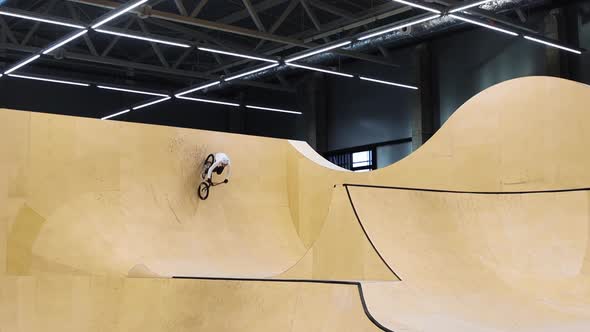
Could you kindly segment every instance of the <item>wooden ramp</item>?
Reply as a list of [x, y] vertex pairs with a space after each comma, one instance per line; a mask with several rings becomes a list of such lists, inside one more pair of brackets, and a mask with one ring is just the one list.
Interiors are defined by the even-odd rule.
[[590, 183], [590, 158], [586, 150], [590, 143], [590, 87], [577, 83], [549, 77], [531, 77], [504, 82], [481, 93], [460, 108], [426, 145], [399, 163], [371, 174], [370, 184], [383, 187], [351, 186], [349, 190], [359, 216], [376, 248], [403, 281], [399, 283], [363, 283], [369, 309], [378, 321], [395, 331], [475, 331], [479, 332], [504, 331], [533, 332], [590, 331]]
[[68, 332], [100, 332], [104, 331], [121, 332], [137, 331], [148, 332], [174, 331], [181, 332], [205, 331], [209, 332], [242, 331], [254, 332], [265, 331], [323, 332], [338, 331], [352, 332], [363, 331], [388, 331], [377, 326], [365, 313], [357, 285], [308, 282], [243, 281], [211, 280], [145, 279], [77, 276], [0, 277], [0, 319], [2, 331], [21, 332], [53, 331]]
[[365, 284], [364, 288], [371, 312], [380, 322], [394, 330], [423, 331], [587, 331], [590, 327], [590, 274], [584, 269], [588, 255], [590, 220], [590, 191], [502, 194], [447, 193], [364, 187], [350, 187], [351, 195], [360, 217], [377, 248], [387, 262], [394, 267], [403, 282], [395, 284]]
[[[289, 141], [193, 130], [102, 121], [25, 112], [1, 111], [0, 116], [2, 161], [0, 165], [2, 186], [3, 226], [2, 238], [6, 242], [3, 268], [10, 275], [32, 275], [43, 273], [144, 277], [170, 277], [175, 275], [261, 278], [278, 276], [290, 269], [311, 251], [328, 215], [334, 182], [352, 173], [332, 170], [305, 158]], [[329, 266], [334, 258], [342, 258], [338, 252], [333, 251], [307, 263], [306, 269], [291, 278], [394, 280], [393, 274], [380, 270], [381, 260], [375, 261], [376, 253], [370, 248], [356, 262], [334, 272]], [[214, 187], [207, 201], [200, 201], [195, 191], [200, 181], [200, 166], [207, 154], [222, 150], [231, 156], [233, 167], [230, 185]], [[367, 240], [365, 235], [357, 231], [355, 222], [348, 224], [352, 228], [350, 240], [362, 247]], [[335, 244], [339, 239], [335, 234], [326, 236]]]
[[[364, 174], [349, 173], [327, 163], [304, 143], [201, 131], [0, 110], [0, 266], [2, 297], [0, 330], [7, 325], [10, 331], [64, 330], [63, 321], [75, 321], [76, 330], [212, 330], [372, 331], [581, 332], [590, 330], [590, 177], [590, 120], [590, 86], [554, 78], [530, 77], [500, 83], [474, 97], [459, 109], [429, 142], [407, 158], [387, 168]], [[230, 154], [234, 168], [230, 185], [215, 188], [206, 202], [197, 199], [198, 166], [208, 153], [220, 151]], [[219, 280], [176, 280], [171, 276], [212, 277]]]

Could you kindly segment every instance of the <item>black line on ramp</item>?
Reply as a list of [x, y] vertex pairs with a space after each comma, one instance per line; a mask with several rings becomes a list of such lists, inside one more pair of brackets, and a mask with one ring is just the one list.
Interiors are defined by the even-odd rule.
[[219, 277], [201, 277], [179, 276], [173, 276], [172, 279], [198, 280], [213, 281], [230, 281], [253, 282], [289, 283], [304, 283], [325, 284], [348, 285], [356, 286], [358, 291], [361, 304], [364, 312], [368, 319], [376, 326], [383, 331], [388, 332], [396, 332], [390, 329], [389, 329], [377, 321], [372, 315], [368, 309], [362, 288], [361, 282], [355, 281], [323, 280], [301, 279], [273, 279], [251, 278], [241, 278]]
[[492, 195], [507, 195], [530, 194], [554, 193], [573, 192], [586, 191], [590, 191], [590, 187], [574, 188], [558, 189], [542, 190], [520, 191], [471, 191], [449, 190], [442, 189], [420, 188], [407, 187], [385, 186], [378, 185], [356, 184], [350, 184], [346, 183], [342, 185], [346, 188], [351, 187], [355, 187], [379, 189], [385, 189], [409, 191], [427, 192], [442, 193], [465, 194]]
[[349, 190], [348, 185], [344, 185], [351, 206], [355, 216], [366, 238], [367, 239], [378, 256], [385, 265], [395, 277], [399, 279], [399, 281], [403, 281], [400, 277], [391, 267], [384, 259], [371, 239], [368, 234], [359, 216], [357, 211], [350, 194]]

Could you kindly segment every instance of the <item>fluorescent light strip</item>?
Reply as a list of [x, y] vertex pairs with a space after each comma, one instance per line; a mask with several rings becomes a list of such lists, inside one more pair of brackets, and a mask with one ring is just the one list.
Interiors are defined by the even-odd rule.
[[172, 98], [168, 96], [164, 97], [166, 98], [159, 99], [155, 101], [149, 102], [136, 107], [133, 107], [132, 110], [138, 110], [146, 107], [151, 106], [155, 104], [163, 102], [168, 100]]
[[279, 66], [279, 64], [274, 64], [267, 66], [249, 71], [241, 74], [239, 74], [225, 78], [225, 81], [229, 81], [237, 79], [243, 77], [259, 72], [269, 69]]
[[488, 2], [494, 1], [492, 0], [483, 0], [474, 3], [463, 6], [450, 10], [449, 13], [453, 13], [463, 11], [466, 9], [474, 7], [477, 7]]
[[55, 45], [44, 51], [43, 50], [43, 54], [47, 54], [57, 49], [74, 40], [87, 33], [88, 31], [89, 30], [85, 29], [70, 37], [60, 42]]
[[241, 105], [236, 103], [225, 102], [207, 99], [196, 98], [179, 96], [176, 98], [186, 100], [195, 101], [199, 102], [216, 104], [223, 105], [231, 106], [235, 107], [239, 107]]
[[136, 3], [120, 10], [115, 12], [114, 14], [110, 15], [106, 18], [92, 26], [92, 29], [95, 29], [116, 18], [147, 2], [149, 0], [141, 0]]
[[375, 79], [366, 77], [360, 76], [360, 79], [363, 80], [377, 83], [394, 86], [411, 89], [416, 90], [418, 90], [418, 88], [414, 86], [406, 85], [392, 82]]
[[127, 113], [131, 111], [131, 109], [128, 109], [123, 111], [104, 117], [100, 119], [102, 120], [106, 120], [123, 114]]
[[219, 50], [203, 47], [198, 47], [199, 50], [209, 52], [223, 54], [228, 55], [245, 58], [262, 61], [266, 62], [277, 63], [278, 63], [278, 61], [259, 57], [242, 54], [231, 52]]
[[426, 10], [427, 11], [428, 11], [439, 14], [442, 12], [439, 10], [425, 6], [411, 2], [403, 0], [393, 0], [393, 1], [404, 4], [410, 6]]
[[302, 65], [291, 63], [287, 63], [288, 66], [296, 67], [301, 68], [307, 69], [309, 70], [321, 72], [329, 74], [341, 76], [350, 78], [354, 77], [354, 75], [328, 70], [323, 69], [309, 66]]
[[169, 95], [158, 93], [150, 92], [137, 90], [121, 88], [113, 87], [98, 85], [97, 87], [101, 89], [105, 89], [119, 91], [133, 93], [139, 94], [157, 96], [166, 97]]
[[220, 81], [216, 81], [214, 82], [197, 87], [178, 94], [175, 96], [178, 98], [181, 96], [194, 92], [202, 90], [219, 84], [222, 82]]
[[397, 26], [384, 30], [377, 32], [358, 38], [358, 40], [363, 40], [367, 39], [387, 33], [397, 30], [398, 30], [418, 24], [432, 20], [440, 17], [440, 15], [434, 15], [425, 18], [414, 21], [404, 24]]
[[0, 11], [0, 15], [4, 15], [8, 16], [21, 18], [40, 22], [69, 27], [81, 29], [85, 28], [84, 27], [84, 26], [53, 20], [40, 18], [38, 17], [21, 14], [14, 13], [1, 10]]
[[487, 24], [476, 21], [459, 16], [455, 15], [448, 15], [451, 17], [460, 20], [470, 23], [480, 26], [497, 31], [514, 36], [518, 36], [518, 34], [514, 32], [510, 31], [500, 28]]
[[578, 50], [573, 49], [563, 46], [549, 42], [525, 35], [524, 38], [528, 40], [529, 40], [543, 44], [553, 47], [557, 48], [574, 53], [579, 55], [583, 53], [582, 52]]
[[155, 38], [139, 36], [140, 35], [135, 35], [118, 32], [101, 29], [95, 29], [95, 31], [102, 33], [119, 36], [124, 37], [141, 40], [157, 43], [180, 47], [186, 48], [190, 48], [191, 46], [187, 44], [173, 42]]
[[285, 62], [287, 63], [295, 61], [315, 55], [321, 53], [338, 48], [342, 47], [346, 45], [351, 44], [351, 41], [347, 41], [338, 44], [326, 47], [313, 51], [309, 53], [303, 54], [290, 59], [287, 59]]
[[37, 54], [23, 61], [12, 67], [4, 72], [4, 74], [9, 74], [26, 65], [36, 60], [41, 56]]
[[253, 109], [269, 111], [286, 113], [295, 114], [301, 115], [302, 113], [301, 112], [291, 111], [287, 110], [279, 109], [264, 107], [250, 105], [246, 105], [246, 108]]
[[22, 75], [10, 74], [6, 76], [12, 77], [25, 79], [43, 81], [55, 83], [65, 84], [79, 86], [83, 86], [87, 87], [91, 85], [90, 84], [74, 82], [72, 81], [59, 80], [55, 79], [51, 79], [39, 77]]

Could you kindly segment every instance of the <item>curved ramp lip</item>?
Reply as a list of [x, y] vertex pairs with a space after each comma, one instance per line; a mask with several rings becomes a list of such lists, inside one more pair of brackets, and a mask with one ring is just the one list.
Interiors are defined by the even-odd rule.
[[430, 192], [440, 193], [463, 194], [490, 195], [509, 195], [532, 194], [555, 193], [571, 192], [590, 191], [590, 187], [569, 188], [561, 189], [534, 190], [522, 191], [473, 191], [451, 190], [442, 189], [424, 188], [390, 186], [359, 184], [352, 184], [346, 183], [341, 185], [346, 188], [353, 187], [381, 189], [400, 190], [407, 191]]
[[[343, 185], [346, 190], [348, 200], [353, 213], [366, 239], [372, 247], [375, 252], [378, 256], [381, 261], [387, 268], [392, 274], [392, 275], [398, 279], [397, 281], [383, 280], [364, 280], [362, 281], [375, 282], [398, 282], [403, 280], [399, 276], [387, 263], [383, 258], [371, 240], [362, 223], [354, 205], [347, 187]], [[322, 229], [310, 247], [306, 250], [304, 255], [299, 258], [296, 262], [286, 269], [280, 273], [276, 274], [276, 276], [282, 275], [289, 271], [300, 263], [310, 251], [314, 248], [326, 226], [325, 222], [322, 226]], [[335, 184], [332, 190], [339, 185]], [[269, 276], [266, 278], [274, 278], [274, 276]], [[285, 279], [283, 278], [278, 278], [274, 280], [281, 279]], [[333, 198], [334, 193], [333, 191], [332, 196]]]
[[172, 279], [198, 280], [215, 281], [230, 281], [253, 282], [289, 283], [302, 283], [325, 284], [345, 285], [356, 286], [359, 293], [359, 296], [363, 310], [367, 318], [377, 327], [381, 330], [387, 332], [396, 332], [393, 330], [389, 329], [377, 321], [372, 315], [368, 309], [364, 295], [361, 281], [329, 280], [299, 279], [271, 279], [249, 278], [239, 278], [217, 277], [202, 277], [180, 276], [173, 276]]
[[352, 171], [341, 167], [334, 164], [328, 160], [312, 148], [308, 143], [304, 141], [294, 140], [287, 140], [291, 147], [295, 149], [301, 156], [305, 158], [310, 162], [315, 164], [321, 167], [335, 171], [342, 172], [352, 173]]

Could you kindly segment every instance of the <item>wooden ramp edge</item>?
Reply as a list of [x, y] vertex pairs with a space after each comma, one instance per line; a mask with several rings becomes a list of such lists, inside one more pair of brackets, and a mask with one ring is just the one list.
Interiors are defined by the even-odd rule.
[[0, 326], [10, 332], [62, 331], [66, 332], [83, 331], [93, 332], [106, 331], [139, 331], [150, 332], [173, 331], [209, 331], [214, 332], [237, 331], [254, 332], [263, 331], [324, 332], [331, 331], [370, 332], [381, 331], [392, 332], [376, 321], [367, 310], [360, 284], [351, 282], [295, 281], [239, 279], [138, 279], [82, 276], [36, 276], [32, 277], [0, 277]]

